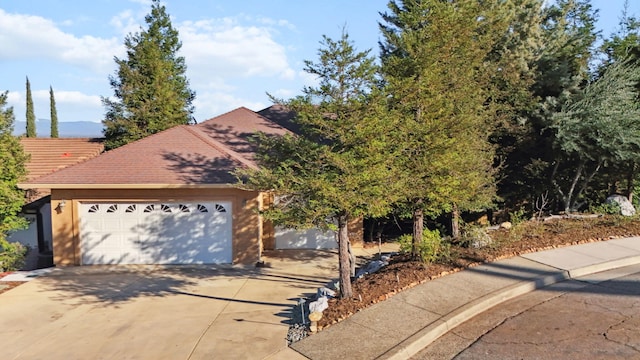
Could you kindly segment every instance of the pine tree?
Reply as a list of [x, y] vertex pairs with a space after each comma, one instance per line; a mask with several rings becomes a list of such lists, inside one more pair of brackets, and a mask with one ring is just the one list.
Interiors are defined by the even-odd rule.
[[389, 2], [390, 13], [383, 14], [384, 24], [379, 24], [385, 41], [381, 43], [382, 57], [382, 71], [393, 117], [399, 120], [395, 141], [402, 154], [395, 165], [400, 169], [401, 194], [413, 219], [413, 256], [418, 257], [418, 247], [421, 242], [425, 215], [436, 215], [457, 209], [464, 210], [486, 206], [491, 203], [495, 189], [492, 166], [494, 153], [488, 142], [491, 118], [486, 102], [489, 96], [489, 73], [482, 70], [494, 43], [494, 34], [481, 30], [489, 24], [484, 8], [476, 1], [446, 2], [438, 0], [426, 1], [404, 1]]
[[36, 137], [36, 122], [35, 124], [36, 119], [34, 111], [34, 106], [32, 96], [31, 88], [29, 80], [27, 76], [26, 81], [26, 136], [31, 138]]
[[51, 131], [51, 135], [50, 133], [51, 138], [57, 138], [59, 137], [58, 126], [58, 121], [56, 105], [54, 94], [52, 87], [50, 85], [50, 111]]
[[319, 79], [319, 86], [304, 88], [303, 95], [284, 103], [296, 113], [296, 121], [303, 129], [300, 135], [270, 138], [261, 136], [258, 160], [261, 170], [244, 172], [249, 178], [246, 186], [252, 189], [273, 191], [279, 201], [264, 214], [278, 224], [301, 227], [319, 226], [323, 228], [335, 228], [338, 234], [340, 279], [340, 297], [347, 298], [352, 296], [351, 279], [355, 264], [349, 255], [349, 243], [347, 226], [351, 220], [364, 216], [383, 216], [388, 212], [394, 196], [393, 179], [389, 171], [392, 154], [388, 136], [394, 125], [384, 117], [384, 106], [380, 92], [376, 88], [376, 67], [368, 52], [357, 52], [348, 38], [345, 32], [338, 42], [324, 36], [317, 63], [305, 61], [305, 70]]
[[128, 35], [125, 39], [127, 54], [125, 59], [114, 58], [118, 67], [115, 76], [110, 76], [110, 83], [114, 91], [114, 100], [107, 98], [101, 99], [106, 109], [104, 122], [105, 148], [112, 149], [174, 126], [194, 122], [192, 116], [195, 93], [189, 89], [189, 84], [185, 75], [186, 71], [185, 59], [177, 54], [181, 47], [178, 35], [178, 31], [174, 29], [164, 6], [160, 5], [159, 0], [153, 0], [150, 14], [144, 18], [148, 28], [138, 33]]

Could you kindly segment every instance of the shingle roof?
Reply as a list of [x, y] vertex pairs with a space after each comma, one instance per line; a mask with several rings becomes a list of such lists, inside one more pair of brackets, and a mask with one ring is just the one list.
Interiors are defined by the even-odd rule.
[[101, 139], [81, 138], [21, 138], [20, 141], [26, 153], [30, 155], [30, 159], [26, 165], [28, 179], [31, 180], [97, 156], [104, 151], [104, 146]]
[[232, 186], [237, 180], [233, 173], [236, 169], [256, 166], [253, 161], [255, 149], [247, 141], [257, 130], [272, 134], [285, 134], [287, 130], [252, 111], [245, 108], [240, 108], [196, 125], [181, 125], [147, 137], [110, 151], [106, 152], [95, 158], [57, 172], [34, 179], [21, 185], [26, 188], [38, 187], [59, 188], [69, 187], [114, 186], [148, 187], [155, 186], [165, 187], [178, 186]]
[[197, 125], [207, 135], [248, 159], [253, 160], [256, 151], [255, 147], [249, 140], [258, 132], [262, 132], [267, 134], [282, 135], [290, 131], [270, 119], [248, 109], [243, 106], [234, 110], [203, 122]]

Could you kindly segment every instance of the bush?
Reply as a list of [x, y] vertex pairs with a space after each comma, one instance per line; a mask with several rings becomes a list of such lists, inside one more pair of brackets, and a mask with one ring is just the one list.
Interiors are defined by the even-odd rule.
[[509, 219], [513, 226], [516, 226], [526, 221], [527, 221], [526, 215], [526, 211], [522, 208], [519, 209], [512, 212], [509, 212]]
[[592, 213], [598, 214], [615, 215], [619, 215], [621, 214], [621, 210], [620, 205], [616, 202], [612, 202], [608, 203], [603, 203], [597, 206], [593, 206], [588, 210]]
[[[423, 232], [423, 238], [418, 247], [418, 253], [422, 261], [426, 263], [431, 263], [441, 259], [449, 257], [450, 253], [450, 247], [448, 243], [443, 240], [438, 230], [433, 230], [425, 229]], [[400, 251], [404, 253], [411, 253], [412, 249], [412, 234], [405, 234], [400, 236], [398, 240], [400, 247]]]
[[16, 242], [12, 243], [1, 237], [0, 238], [0, 272], [13, 271], [18, 270], [24, 265], [25, 259], [28, 249], [27, 247], [21, 244]]

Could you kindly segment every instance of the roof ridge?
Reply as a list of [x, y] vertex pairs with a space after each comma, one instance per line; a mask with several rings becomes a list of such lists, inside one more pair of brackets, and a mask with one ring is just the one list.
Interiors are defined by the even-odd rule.
[[220, 142], [214, 139], [209, 136], [196, 126], [184, 125], [179, 126], [183, 127], [189, 132], [200, 139], [207, 144], [224, 154], [229, 158], [234, 159], [247, 166], [256, 170], [258, 167], [254, 162], [247, 159], [235, 151], [229, 148]]
[[244, 106], [241, 106], [228, 111], [210, 118], [204, 120], [195, 125], [196, 126], [208, 121], [218, 118], [239, 110], [245, 110], [256, 113], [254, 111]]

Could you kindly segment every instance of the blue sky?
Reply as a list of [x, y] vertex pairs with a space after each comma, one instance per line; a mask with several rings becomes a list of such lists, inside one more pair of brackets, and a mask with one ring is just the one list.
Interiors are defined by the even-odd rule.
[[[302, 71], [304, 59], [315, 60], [322, 34], [338, 38], [344, 25], [359, 50], [372, 48], [377, 55], [379, 11], [386, 11], [387, 0], [326, 0], [319, 2], [292, 0], [224, 0], [190, 1], [163, 0], [174, 26], [179, 30], [183, 46], [181, 54], [186, 60], [191, 88], [196, 91], [195, 119], [202, 121], [241, 106], [257, 111], [270, 105], [267, 92], [283, 98], [296, 96], [304, 86], [314, 81]], [[59, 121], [101, 121], [104, 111], [99, 97], [113, 95], [108, 79], [115, 71], [114, 56], [124, 57], [124, 37], [129, 33], [138, 31], [150, 9], [150, 0], [0, 0], [0, 91], [9, 90], [9, 104], [14, 107], [16, 120], [25, 120], [25, 77], [29, 77], [33, 94], [36, 118], [49, 119], [49, 86], [54, 87]], [[593, 7], [600, 9], [599, 27], [606, 36], [615, 30], [625, 0], [592, 0]], [[631, 14], [640, 14], [640, 1], [629, 0]]]

